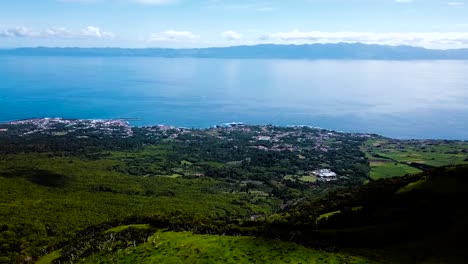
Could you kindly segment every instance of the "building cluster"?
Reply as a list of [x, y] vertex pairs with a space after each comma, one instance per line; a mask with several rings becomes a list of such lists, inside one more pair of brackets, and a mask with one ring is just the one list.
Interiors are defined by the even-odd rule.
[[176, 139], [183, 135], [189, 134], [193, 132], [193, 130], [171, 126], [163, 125], [160, 125], [156, 126], [151, 126], [143, 127], [144, 130], [145, 128], [146, 134], [147, 136], [160, 137], [174, 139]]
[[21, 135], [27, 135], [37, 133], [56, 135], [65, 135], [70, 133], [91, 130], [96, 133], [102, 133], [106, 135], [118, 135], [124, 137], [129, 137], [133, 136], [133, 131], [128, 122], [119, 119], [111, 120], [102, 120], [74, 119], [52, 118], [37, 118], [33, 119], [29, 119], [14, 121], [7, 124], [12, 125], [20, 125], [31, 126], [32, 128], [26, 131]]

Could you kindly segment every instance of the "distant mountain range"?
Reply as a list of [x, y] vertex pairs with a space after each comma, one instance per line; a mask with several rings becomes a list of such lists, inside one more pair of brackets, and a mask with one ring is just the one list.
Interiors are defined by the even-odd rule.
[[468, 49], [435, 50], [409, 46], [370, 45], [358, 43], [353, 44], [349, 43], [339, 43], [335, 44], [286, 45], [267, 44], [251, 46], [240, 46], [209, 48], [187, 49], [148, 48], [140, 49], [114, 48], [50, 48], [46, 47], [28, 48], [6, 49], [0, 50], [0, 55], [43, 56], [128, 56], [161, 57], [173, 58], [182, 57], [207, 58], [235, 58], [280, 59], [340, 59], [363, 60], [468, 60]]

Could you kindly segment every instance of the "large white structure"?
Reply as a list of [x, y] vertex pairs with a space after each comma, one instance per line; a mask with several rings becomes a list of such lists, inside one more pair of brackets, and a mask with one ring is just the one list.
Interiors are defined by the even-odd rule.
[[321, 169], [313, 171], [313, 175], [314, 174], [319, 177], [320, 180], [325, 181], [332, 181], [337, 180], [337, 174], [329, 169]]

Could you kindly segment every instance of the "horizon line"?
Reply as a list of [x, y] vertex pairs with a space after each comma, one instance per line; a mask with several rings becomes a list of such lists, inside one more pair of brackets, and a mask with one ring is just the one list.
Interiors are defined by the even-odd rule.
[[429, 48], [421, 46], [406, 45], [402, 44], [397, 45], [383, 44], [356, 42], [341, 42], [333, 43], [327, 42], [329, 43], [314, 43], [292, 44], [278, 44], [272, 43], [250, 44], [252, 45], [247, 44], [224, 46], [197, 47], [187, 48], [154, 47], [134, 47], [112, 46], [99, 47], [95, 46], [91, 47], [69, 46], [35, 46], [13, 47], [0, 47], [0, 50], [8, 50], [31, 49], [38, 49], [42, 48], [49, 49], [118, 49], [137, 50], [154, 49], [177, 50], [196, 50], [209, 49], [224, 48], [247, 47], [270, 46], [298, 46], [333, 45], [357, 45], [370, 46], [393, 47], [407, 47], [428, 50], [446, 51], [455, 50], [468, 50], [468, 48], [448, 48], [444, 49], [440, 48]]

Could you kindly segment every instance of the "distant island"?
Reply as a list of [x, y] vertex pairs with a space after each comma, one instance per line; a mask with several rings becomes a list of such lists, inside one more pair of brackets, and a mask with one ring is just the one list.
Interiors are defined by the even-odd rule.
[[217, 47], [209, 48], [181, 49], [153, 48], [134, 49], [124, 48], [62, 48], [42, 47], [28, 48], [6, 49], [0, 50], [0, 55], [33, 56], [93, 56], [110, 57], [117, 56], [122, 57], [127, 56], [177, 58], [187, 57], [196, 58], [221, 58], [254, 59], [309, 59], [364, 60], [468, 60], [468, 49], [456, 49], [442, 50], [428, 49], [419, 47], [407, 46], [371, 45], [359, 43], [338, 43], [334, 44], [281, 45], [267, 44], [248, 46]]

